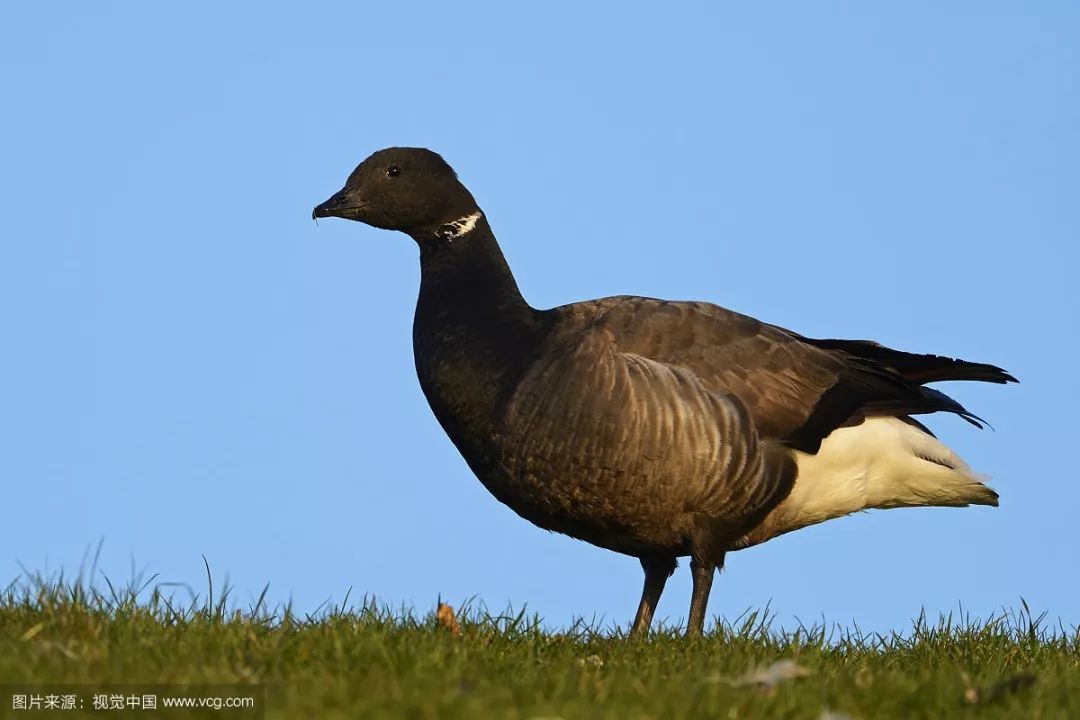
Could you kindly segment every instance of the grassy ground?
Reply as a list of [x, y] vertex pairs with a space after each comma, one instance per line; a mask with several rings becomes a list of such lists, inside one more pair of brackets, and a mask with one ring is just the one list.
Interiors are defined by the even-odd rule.
[[[787, 634], [770, 629], [767, 616], [753, 613], [717, 628], [704, 639], [689, 641], [665, 630], [646, 640], [629, 640], [612, 631], [599, 632], [582, 625], [559, 632], [545, 632], [536, 618], [444, 609], [425, 617], [387, 611], [369, 603], [298, 618], [286, 608], [234, 608], [228, 598], [196, 599], [182, 607], [153, 590], [88, 590], [83, 583], [20, 581], [0, 596], [0, 717], [80, 717], [79, 711], [13, 711], [11, 696], [53, 683], [236, 684], [241, 690], [191, 690], [230, 695], [251, 690], [269, 718], [660, 718], [1080, 718], [1080, 633], [1074, 628], [1048, 628], [1025, 608], [988, 621], [920, 621], [901, 637], [863, 636], [810, 628]], [[101, 711], [93, 717], [153, 717], [145, 711]], [[260, 717], [222, 709], [205, 717]], [[74, 692], [93, 693], [92, 685], [74, 685]], [[163, 717], [199, 717], [188, 711]]]

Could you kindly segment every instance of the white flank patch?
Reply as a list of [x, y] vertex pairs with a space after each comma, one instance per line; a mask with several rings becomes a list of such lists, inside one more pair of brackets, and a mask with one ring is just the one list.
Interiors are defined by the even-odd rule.
[[981, 483], [987, 478], [974, 472], [947, 446], [913, 426], [895, 418], [873, 417], [856, 426], [837, 429], [827, 437], [816, 455], [795, 452], [799, 474], [791, 494], [777, 509], [785, 531], [866, 509], [923, 506], [961, 506], [969, 504], [996, 504], [996, 495]]
[[444, 227], [448, 228], [449, 232], [446, 236], [449, 240], [457, 239], [467, 234], [473, 230], [479, 220], [482, 216], [482, 212], [478, 211], [474, 213], [455, 220], [445, 224]]

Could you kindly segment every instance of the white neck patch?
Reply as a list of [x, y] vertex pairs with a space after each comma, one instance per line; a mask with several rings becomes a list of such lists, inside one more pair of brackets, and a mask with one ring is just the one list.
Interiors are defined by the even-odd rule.
[[471, 214], [446, 223], [442, 227], [445, 233], [444, 237], [449, 240], [457, 239], [469, 233], [475, 228], [478, 221], [483, 216], [482, 212], [478, 211]]

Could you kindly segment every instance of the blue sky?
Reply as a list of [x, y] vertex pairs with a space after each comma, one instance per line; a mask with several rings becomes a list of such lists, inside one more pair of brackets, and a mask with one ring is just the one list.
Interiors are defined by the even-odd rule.
[[[529, 9], [500, 3], [182, 4], [9, 4], [0, 27], [0, 315], [5, 338], [0, 363], [1, 578], [78, 566], [85, 550], [104, 538], [102, 567], [116, 583], [140, 569], [204, 589], [203, 555], [245, 602], [269, 583], [271, 597], [307, 610], [351, 592], [427, 611], [438, 595], [455, 602], [475, 596], [494, 608], [527, 606], [558, 626], [577, 616], [629, 623], [641, 588], [638, 562], [533, 527], [487, 496], [432, 418], [415, 380], [409, 334], [418, 281], [417, 250], [407, 238], [340, 221], [311, 222], [310, 214], [373, 149], [418, 144], [438, 150], [455, 166], [489, 216], [527, 298], [540, 308], [620, 292], [712, 301], [813, 336], [870, 337], [893, 346], [998, 363], [1022, 378], [1019, 387], [960, 385], [946, 388], [997, 429], [979, 432], [948, 416], [930, 423], [971, 465], [993, 476], [1002, 507], [877, 512], [827, 523], [730, 556], [709, 608], [728, 617], [769, 602], [786, 622], [825, 620], [880, 630], [903, 627], [921, 610], [988, 613], [1020, 602], [1080, 624], [1080, 581], [1062, 562], [1077, 550], [1074, 410], [1080, 404], [1075, 359], [1080, 349], [1076, 273], [1080, 235], [1080, 10], [1075, 3], [689, 3], [676, 7], [621, 4], [616, 14], [584, 3], [547, 3]], [[690, 594], [685, 567], [668, 586], [659, 615], [684, 617]]]

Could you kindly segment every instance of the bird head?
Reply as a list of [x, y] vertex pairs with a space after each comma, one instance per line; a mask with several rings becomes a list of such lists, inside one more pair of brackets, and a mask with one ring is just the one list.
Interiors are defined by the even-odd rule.
[[378, 228], [402, 231], [419, 240], [437, 234], [440, 229], [479, 212], [474, 198], [458, 179], [456, 173], [439, 154], [424, 148], [393, 147], [377, 151], [358, 165], [348, 178], [343, 188], [313, 210], [312, 218], [337, 217], [359, 221]]

